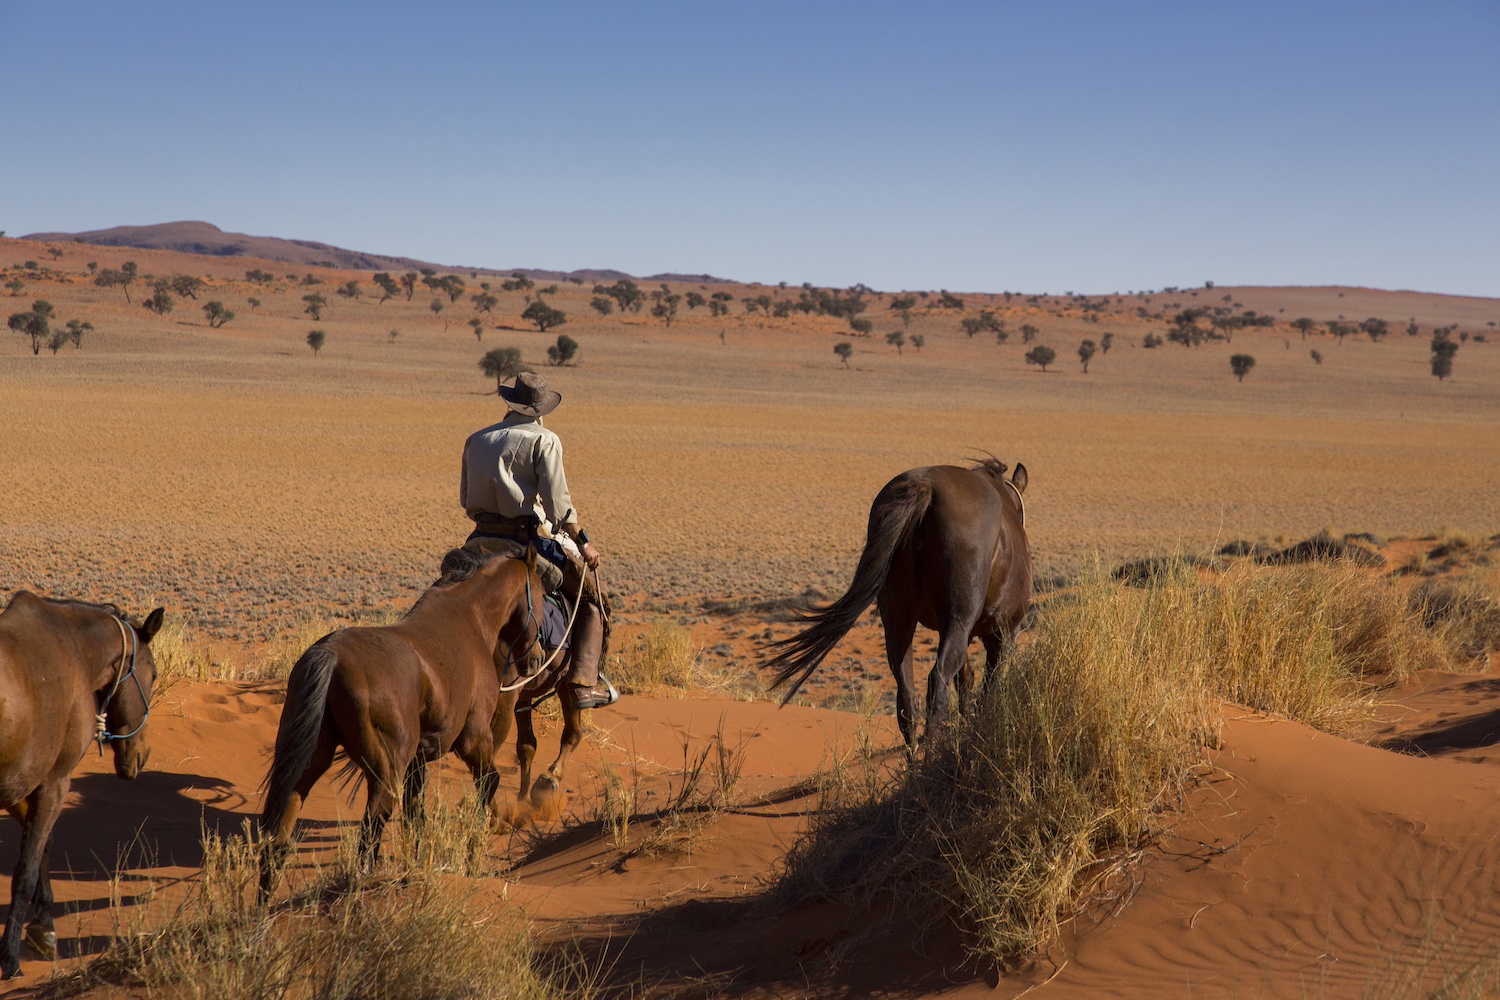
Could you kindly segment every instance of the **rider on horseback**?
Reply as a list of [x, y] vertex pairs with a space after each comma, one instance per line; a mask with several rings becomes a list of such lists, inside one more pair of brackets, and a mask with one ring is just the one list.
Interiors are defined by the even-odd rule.
[[[576, 594], [585, 568], [596, 569], [601, 557], [580, 525], [570, 498], [563, 469], [561, 444], [556, 434], [543, 426], [542, 417], [557, 407], [562, 394], [547, 389], [543, 375], [523, 371], [512, 385], [498, 388], [510, 411], [502, 421], [471, 434], [464, 447], [459, 501], [476, 526], [464, 546], [479, 551], [524, 551], [528, 546], [538, 553], [537, 572], [549, 594], [564, 590], [571, 600]], [[618, 699], [618, 693], [599, 670], [606, 625], [600, 599], [593, 588], [585, 587], [571, 636], [571, 666], [568, 678], [578, 708], [604, 707]]]

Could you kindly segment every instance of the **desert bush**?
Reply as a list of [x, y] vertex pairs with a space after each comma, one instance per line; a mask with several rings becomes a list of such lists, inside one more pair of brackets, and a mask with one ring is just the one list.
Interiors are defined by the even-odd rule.
[[1436, 635], [1459, 661], [1483, 667], [1485, 654], [1500, 647], [1500, 590], [1492, 574], [1485, 574], [1490, 580], [1472, 573], [1463, 577], [1427, 581], [1412, 590], [1408, 605]]
[[548, 363], [555, 366], [561, 366], [571, 364], [576, 356], [579, 346], [577, 341], [565, 334], [559, 334], [556, 343], [547, 349]]
[[586, 994], [587, 984], [568, 987], [560, 975], [534, 960], [527, 921], [517, 909], [480, 895], [478, 883], [416, 868], [398, 880], [360, 885], [334, 869], [323, 870], [310, 890], [271, 908], [257, 902], [258, 851], [247, 838], [205, 836], [202, 875], [173, 908], [156, 903], [129, 914], [115, 900], [116, 940], [107, 951], [52, 987], [53, 996], [79, 995], [101, 986], [143, 987], [192, 998], [234, 997], [255, 1000], [301, 996], [328, 998], [544, 998]]
[[197, 681], [204, 681], [223, 678], [227, 673], [215, 664], [209, 643], [178, 618], [174, 616], [168, 618], [152, 641], [151, 647], [159, 683], [179, 678]]
[[1242, 382], [1244, 377], [1256, 365], [1256, 358], [1247, 354], [1236, 354], [1231, 356], [1230, 363], [1231, 369], [1237, 380]]

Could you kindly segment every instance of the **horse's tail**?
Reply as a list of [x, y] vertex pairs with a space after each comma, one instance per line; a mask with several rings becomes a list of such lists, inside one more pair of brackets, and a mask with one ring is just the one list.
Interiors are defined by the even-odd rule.
[[765, 665], [779, 669], [772, 689], [792, 682], [782, 701], [786, 705], [825, 657], [850, 630], [879, 593], [897, 551], [909, 538], [926, 513], [931, 503], [931, 484], [923, 477], [901, 476], [887, 484], [872, 503], [866, 543], [850, 586], [844, 595], [829, 605], [808, 610], [802, 617], [813, 624], [797, 635], [768, 644], [765, 648], [782, 650]]
[[321, 639], [300, 656], [289, 676], [285, 706], [279, 723], [271, 767], [263, 783], [265, 795], [260, 827], [263, 834], [274, 834], [282, 822], [296, 785], [307, 769], [317, 745], [324, 722], [328, 691], [337, 661], [337, 653]]

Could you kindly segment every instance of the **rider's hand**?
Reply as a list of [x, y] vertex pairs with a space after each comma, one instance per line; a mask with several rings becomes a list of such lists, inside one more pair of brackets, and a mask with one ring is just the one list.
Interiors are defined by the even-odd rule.
[[585, 542], [580, 548], [581, 554], [589, 569], [597, 569], [602, 557], [591, 542]]

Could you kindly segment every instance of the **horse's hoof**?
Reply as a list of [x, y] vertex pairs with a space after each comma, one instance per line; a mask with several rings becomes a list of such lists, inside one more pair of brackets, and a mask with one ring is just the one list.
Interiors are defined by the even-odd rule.
[[0, 961], [0, 979], [11, 979], [21, 974], [21, 964], [18, 957], [14, 959], [6, 958]]
[[497, 804], [493, 813], [491, 825], [491, 832], [497, 833], [520, 828], [526, 826], [531, 820], [533, 811], [530, 802], [525, 800]]
[[23, 942], [34, 952], [44, 960], [53, 961], [57, 960], [57, 938], [54, 930], [34, 923], [27, 928]]
[[534, 811], [534, 820], [541, 822], [551, 822], [560, 818], [565, 800], [565, 796], [556, 779], [550, 776], [546, 776], [537, 780], [532, 789], [530, 797], [530, 803]]

